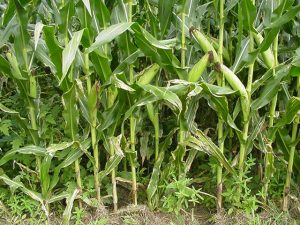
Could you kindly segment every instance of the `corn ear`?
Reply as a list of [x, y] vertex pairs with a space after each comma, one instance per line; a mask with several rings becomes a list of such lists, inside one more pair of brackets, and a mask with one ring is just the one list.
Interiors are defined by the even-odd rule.
[[214, 58], [214, 62], [219, 62], [220, 60], [220, 59], [217, 53], [212, 44], [205, 35], [200, 32], [200, 31], [193, 27], [191, 29], [190, 27], [190, 32], [195, 38], [199, 44], [202, 50], [206, 53], [209, 53], [207, 52], [212, 51]]
[[192, 27], [190, 31], [198, 42], [203, 51], [207, 53], [211, 51], [213, 55], [213, 60], [216, 65], [218, 71], [223, 73], [225, 78], [230, 85], [231, 85], [233, 89], [239, 92], [241, 99], [241, 104], [243, 115], [244, 122], [248, 121], [249, 113], [249, 98], [245, 87], [238, 77], [227, 67], [223, 64], [219, 63], [220, 59], [213, 46], [209, 40], [198, 30]]
[[145, 85], [150, 83], [156, 75], [158, 72], [160, 68], [161, 67], [157, 64], [155, 63], [145, 69], [141, 74], [139, 80], [136, 82], [139, 84]]
[[[269, 69], [273, 68], [274, 66], [274, 56], [270, 48], [267, 49], [267, 50], [261, 53], [262, 57], [264, 62], [268, 68]], [[262, 43], [264, 39], [260, 33], [257, 33], [253, 32], [253, 34], [255, 41], [257, 44], [261, 44]]]
[[210, 62], [210, 57], [209, 53], [206, 53], [192, 68], [188, 74], [188, 81], [191, 82], [197, 82], [209, 64]]
[[240, 95], [241, 99], [241, 105], [243, 114], [244, 122], [248, 121], [249, 113], [249, 108], [248, 110], [249, 104], [249, 99], [248, 94], [245, 87], [238, 77], [232, 72], [229, 68], [222, 64], [219, 64], [220, 73], [221, 72], [223, 73], [226, 80], [234, 90], [238, 91]]

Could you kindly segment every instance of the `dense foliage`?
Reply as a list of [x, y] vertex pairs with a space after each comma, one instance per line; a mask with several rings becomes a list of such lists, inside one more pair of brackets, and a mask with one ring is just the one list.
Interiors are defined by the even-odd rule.
[[0, 201], [9, 206], [12, 201], [9, 196], [27, 196], [30, 204], [38, 203], [47, 218], [55, 205], [66, 205], [63, 215], [65, 224], [69, 223], [73, 206], [89, 205], [96, 208], [103, 204], [117, 210], [119, 189], [130, 189], [132, 205], [147, 202], [150, 208], [178, 212], [182, 209], [199, 205], [228, 210], [241, 209], [250, 214], [274, 202], [282, 207], [283, 211], [288, 211], [290, 199], [298, 189], [300, 170], [299, 143], [300, 137], [298, 132], [300, 101], [300, 0], [215, 0], [211, 1], [193, 0], [2, 0], [0, 6], [1, 18], [0, 49]]

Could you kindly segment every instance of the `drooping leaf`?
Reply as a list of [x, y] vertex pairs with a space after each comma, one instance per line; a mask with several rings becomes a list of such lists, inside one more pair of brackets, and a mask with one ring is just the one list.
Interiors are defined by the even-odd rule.
[[13, 149], [7, 152], [6, 153], [0, 160], [0, 165], [6, 164], [5, 163], [13, 158], [16, 153], [23, 154], [33, 155], [40, 156], [45, 156], [46, 150], [47, 149], [37, 146], [33, 145], [29, 145], [21, 148], [15, 149]]
[[16, 188], [18, 188], [27, 195], [33, 199], [39, 202], [44, 206], [43, 199], [41, 195], [40, 194], [25, 187], [23, 183], [21, 182], [10, 179], [8, 176], [4, 175], [0, 175], [0, 179], [4, 181], [5, 183], [11, 187]]
[[218, 147], [212, 142], [210, 138], [206, 136], [203, 132], [197, 129], [192, 134], [196, 136], [190, 136], [185, 140], [183, 144], [199, 151], [202, 151], [216, 158], [220, 164], [224, 166], [228, 171], [235, 175], [235, 171], [234, 170]]

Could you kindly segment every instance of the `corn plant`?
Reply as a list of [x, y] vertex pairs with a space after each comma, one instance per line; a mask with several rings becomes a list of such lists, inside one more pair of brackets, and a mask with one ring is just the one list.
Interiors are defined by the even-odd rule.
[[[64, 202], [66, 208], [62, 214], [64, 224], [70, 223], [73, 206], [99, 208], [103, 205], [108, 205], [117, 213], [120, 198], [132, 197], [130, 201], [134, 206], [146, 201], [151, 209], [168, 209], [176, 204], [176, 212], [189, 207], [189, 199], [196, 204], [210, 203], [219, 212], [231, 205], [237, 208], [245, 209], [244, 195], [266, 206], [275, 199], [272, 193], [279, 190], [282, 194], [282, 210], [289, 211], [289, 199], [299, 175], [299, 119], [300, 99], [299, 0], [246, 0], [242, 1], [148, 0], [141, 1], [127, 0], [88, 0], [34, 1], [6, 0], [0, 3], [0, 88], [0, 150], [0, 187], [17, 189], [40, 203], [50, 224], [50, 214], [58, 202]], [[181, 184], [182, 189], [190, 193], [181, 198], [165, 197], [175, 185]], [[278, 172], [286, 170], [284, 189], [274, 190], [274, 180], [279, 183]], [[123, 196], [119, 188], [128, 190], [128, 196]], [[252, 168], [253, 161], [260, 166], [256, 169]], [[29, 180], [24, 174], [34, 174]], [[228, 186], [233, 195], [228, 197]], [[14, 168], [15, 163], [20, 167]]]

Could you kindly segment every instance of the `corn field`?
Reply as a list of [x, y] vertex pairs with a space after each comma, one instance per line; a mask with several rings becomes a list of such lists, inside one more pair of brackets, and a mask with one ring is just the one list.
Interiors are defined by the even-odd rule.
[[300, 215], [299, 193], [300, 171], [299, 123], [300, 113], [300, 0], [292, 0], [113, 0], [0, 0], [0, 203], [9, 210], [7, 203], [9, 196], [20, 195], [37, 202], [43, 213], [46, 223], [51, 224], [51, 216], [58, 206], [64, 207], [60, 214], [63, 224], [72, 224], [71, 217], [75, 207], [97, 209], [104, 206], [116, 213], [121, 206], [145, 204], [152, 210], [161, 210], [177, 213], [204, 205], [214, 212], [243, 210], [253, 214], [274, 204], [284, 213], [288, 213], [297, 204]]

